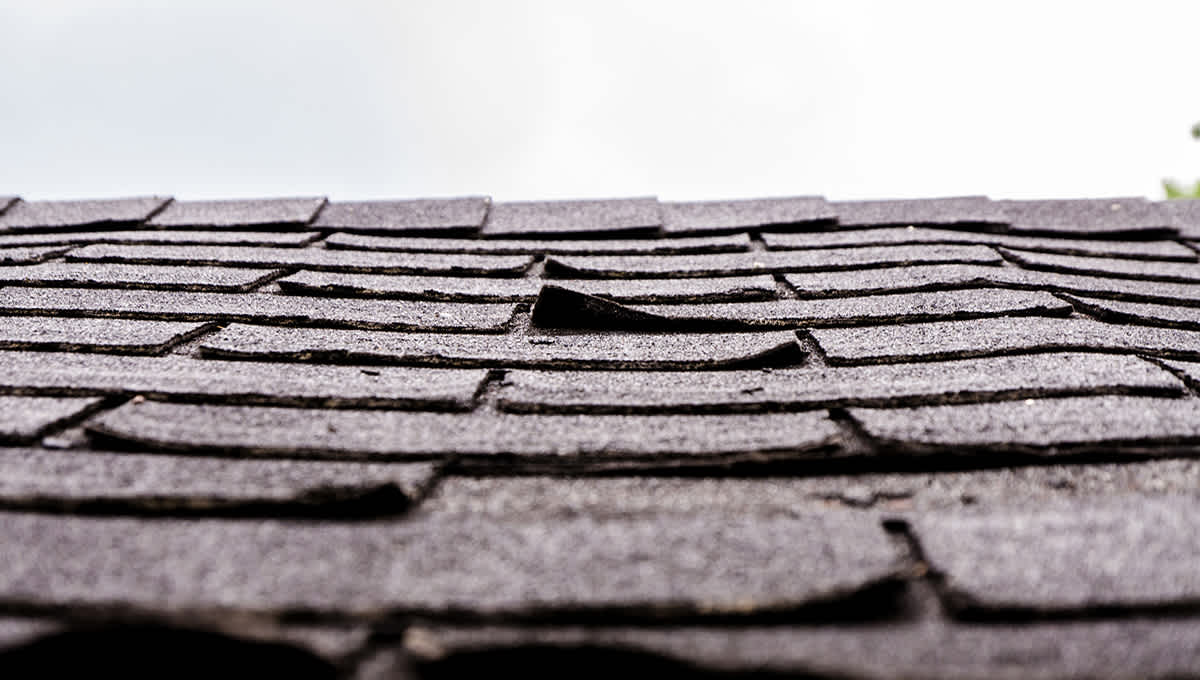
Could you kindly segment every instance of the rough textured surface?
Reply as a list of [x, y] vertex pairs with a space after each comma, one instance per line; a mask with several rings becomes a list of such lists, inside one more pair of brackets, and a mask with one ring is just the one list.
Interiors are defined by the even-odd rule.
[[74, 286], [109, 287], [172, 290], [217, 291], [246, 291], [278, 275], [280, 271], [203, 266], [169, 266], [48, 262], [32, 266], [0, 267], [0, 285]]
[[500, 276], [518, 276], [526, 270], [532, 261], [530, 257], [489, 255], [350, 252], [320, 248], [271, 248], [228, 246], [126, 246], [101, 244], [88, 246], [69, 252], [67, 261], [157, 264], [178, 264], [265, 267], [293, 266], [319, 270], [360, 272]]
[[[486, 253], [491, 254], [665, 254], [737, 252], [749, 250], [750, 240], [746, 234], [687, 238], [579, 240], [528, 240], [420, 238], [401, 238], [337, 233], [324, 240], [326, 248], [399, 252]], [[1183, 246], [1178, 246], [1191, 254], [1195, 253]]]
[[148, 222], [155, 227], [268, 227], [272, 226], [293, 227], [308, 225], [325, 202], [325, 198], [285, 198], [275, 199], [208, 201], [174, 201]]
[[1200, 332], [1168, 328], [1125, 326], [1079, 318], [1055, 319], [1032, 317], [1017, 323], [1004, 318], [920, 323], [881, 327], [847, 328], [815, 328], [810, 331], [830, 361], [836, 363], [873, 363], [1066, 350], [1133, 351], [1159, 356], [1180, 357], [1200, 357]]
[[82, 416], [100, 405], [100, 400], [93, 398], [65, 398], [10, 396], [0, 396], [0, 443], [10, 443], [32, 440], [60, 423]]
[[1200, 238], [1200, 199], [1177, 199], [1164, 202], [1160, 204], [1171, 220], [1171, 225], [1179, 230], [1181, 236], [1191, 239]]
[[644, 466], [719, 465], [728, 459], [785, 458], [827, 453], [837, 445], [838, 429], [821, 413], [711, 416], [629, 416], [519, 415], [478, 412], [472, 414], [384, 411], [364, 411], [167, 404], [150, 401], [130, 404], [89, 420], [88, 430], [109, 440], [168, 450], [239, 452], [247, 455], [349, 458], [358, 457], [380, 460], [457, 456], [489, 458], [494, 465], [520, 467], [508, 458], [529, 458], [566, 469], [594, 462], [601, 464], [631, 463]]
[[314, 224], [316, 228], [389, 233], [477, 230], [482, 226], [491, 200], [485, 197], [468, 197], [444, 199], [424, 199], [393, 201], [332, 202], [322, 209]]
[[962, 263], [997, 264], [1003, 261], [995, 251], [984, 246], [933, 245], [929, 246], [899, 246], [883, 248], [856, 248], [790, 251], [775, 251], [729, 254], [663, 256], [589, 257], [550, 257], [547, 261], [547, 275], [565, 278], [594, 277], [667, 277], [736, 276], [773, 273], [897, 267], [915, 264]]
[[156, 245], [160, 244], [189, 245], [250, 245], [283, 247], [292, 246], [297, 247], [306, 245], [321, 237], [318, 233], [304, 232], [221, 231], [143, 229], [131, 231], [92, 231], [72, 232], [62, 231], [43, 233], [0, 235], [0, 246], [35, 246], [95, 244], [99, 243]]
[[1142, 238], [1173, 235], [1177, 232], [1172, 225], [1172, 219], [1159, 203], [1153, 203], [1141, 198], [1051, 200], [999, 201], [1012, 231], [1061, 235], [1074, 237], [1083, 236], [1132, 236]]
[[481, 233], [486, 236], [550, 236], [568, 234], [642, 234], [657, 231], [661, 223], [658, 213], [658, 203], [653, 197], [622, 199], [562, 201], [507, 202], [493, 203]]
[[21, 265], [38, 263], [65, 253], [69, 248], [37, 247], [14, 247], [10, 248], [0, 248], [0, 266]]
[[0, 313], [54, 313], [86, 316], [205, 321], [235, 321], [271, 324], [402, 330], [501, 332], [513, 317], [514, 307], [508, 304], [454, 304], [437, 302], [362, 300], [258, 294], [231, 295], [222, 293], [8, 287], [0, 290]]
[[1023, 266], [1028, 268], [1076, 274], [1096, 275], [1109, 277], [1191, 283], [1200, 282], [1200, 264], [1192, 263], [1156, 262], [1118, 259], [1110, 257], [1088, 257], [1034, 253], [1026, 253], [1004, 250], [1005, 255]]
[[1132, 302], [1072, 296], [1066, 298], [1079, 309], [1104, 320], [1112, 322], [1168, 326], [1193, 329], [1200, 329], [1200, 308], [1160, 304]]
[[0, 326], [0, 349], [26, 349], [109, 352], [140, 354], [156, 354], [164, 351], [174, 344], [194, 336], [207, 328], [208, 324], [161, 321], [133, 321], [121, 319], [101, 319], [48, 316], [21, 316], [6, 318]]
[[16, 202], [0, 215], [0, 233], [76, 227], [104, 227], [142, 222], [160, 209], [169, 200], [158, 196], [109, 200], [47, 201]]
[[291, 365], [252, 362], [200, 361], [184, 356], [148, 357], [71, 353], [20, 352], [10, 351], [0, 356], [5, 370], [0, 374], [0, 389], [78, 395], [108, 394], [180, 400], [327, 407], [409, 407], [468, 410], [487, 375], [480, 369], [432, 369], [416, 367], [354, 367]]
[[737, 231], [756, 228], [812, 228], [833, 225], [836, 213], [822, 197], [808, 196], [723, 201], [671, 202], [660, 204], [665, 233], [722, 232]]
[[626, 369], [731, 367], [750, 365], [766, 365], [781, 359], [796, 360], [804, 356], [791, 332], [732, 334], [669, 334], [508, 336], [494, 337], [476, 335], [377, 333], [362, 331], [272, 328], [235, 324], [204, 340], [200, 350], [207, 356], [226, 358], [250, 358], [282, 360], [355, 361], [452, 366], [621, 368]]
[[763, 411], [855, 405], [894, 405], [1079, 394], [1132, 393], [1179, 395], [1182, 385], [1167, 372], [1136, 357], [1091, 354], [1047, 354], [894, 365], [709, 372], [623, 372], [512, 371], [505, 376], [497, 401], [506, 410], [525, 412], [631, 413], [717, 411]]
[[964, 196], [929, 199], [880, 200], [832, 202], [831, 207], [836, 211], [839, 226], [848, 227], [915, 226], [921, 225], [954, 226], [998, 229], [1007, 225], [1008, 219], [1001, 207], [984, 196]]

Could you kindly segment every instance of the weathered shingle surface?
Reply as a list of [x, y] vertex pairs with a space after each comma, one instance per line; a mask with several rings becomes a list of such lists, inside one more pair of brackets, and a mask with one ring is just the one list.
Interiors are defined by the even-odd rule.
[[651, 198], [510, 203], [475, 197], [341, 203], [320, 198], [189, 202], [163, 198], [0, 202], [0, 677], [50, 676], [73, 661], [97, 675], [146, 676], [145, 649], [159, 648], [214, 677], [413, 677], [769, 674], [824, 678], [1194, 678], [1200, 668], [1200, 542], [1193, 527], [1200, 497], [1200, 267], [1196, 205], [1130, 199], [995, 201], [982, 197], [840, 202], [811, 197], [667, 203]]

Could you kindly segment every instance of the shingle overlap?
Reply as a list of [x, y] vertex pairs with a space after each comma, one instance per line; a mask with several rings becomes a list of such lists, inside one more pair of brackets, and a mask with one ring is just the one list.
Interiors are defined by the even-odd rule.
[[159, 197], [140, 197], [134, 198], [103, 200], [54, 201], [23, 201], [12, 204], [0, 217], [0, 233], [88, 227], [100, 228], [141, 223], [159, 211], [170, 199]]
[[484, 236], [510, 237], [537, 237], [597, 234], [631, 236], [649, 234], [657, 231], [661, 225], [656, 198], [642, 198], [558, 201], [500, 202], [492, 204], [482, 230]]
[[154, 227], [232, 228], [241, 227], [261, 228], [276, 227], [301, 227], [310, 223], [325, 202], [325, 198], [284, 198], [278, 199], [199, 201], [174, 201], [147, 223]]
[[324, 206], [313, 225], [318, 228], [358, 232], [403, 233], [478, 231], [482, 225], [488, 211], [489, 199], [485, 197], [463, 197], [446, 199], [421, 199], [393, 201], [331, 202]]
[[720, 233], [762, 228], [819, 228], [831, 226], [835, 223], [836, 212], [823, 198], [814, 196], [801, 196], [742, 200], [685, 202], [667, 202], [661, 204], [661, 209], [664, 232], [669, 234], [692, 233]]

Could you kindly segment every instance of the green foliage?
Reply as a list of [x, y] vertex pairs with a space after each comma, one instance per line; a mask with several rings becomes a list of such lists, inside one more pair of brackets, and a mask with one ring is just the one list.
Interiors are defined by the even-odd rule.
[[[1200, 181], [1197, 181], [1193, 186], [1189, 186], [1177, 183], [1171, 180], [1164, 180], [1163, 185], [1167, 199], [1200, 199]], [[1200, 140], [1200, 121], [1191, 127], [1191, 136], [1195, 139]]]

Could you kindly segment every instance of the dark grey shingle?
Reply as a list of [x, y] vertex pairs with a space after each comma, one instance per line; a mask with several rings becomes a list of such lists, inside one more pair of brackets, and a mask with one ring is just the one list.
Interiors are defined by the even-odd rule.
[[243, 227], [300, 227], [310, 223], [327, 199], [314, 197], [310, 198], [293, 198], [205, 201], [174, 201], [148, 223], [151, 227], [206, 227], [210, 228]]
[[741, 252], [749, 249], [751, 239], [744, 233], [721, 236], [682, 238], [633, 239], [536, 240], [390, 237], [340, 233], [335, 233], [323, 242], [326, 248], [404, 252], [481, 253], [492, 254], [664, 254]]
[[724, 411], [753, 411], [855, 405], [892, 405], [1117, 392], [1180, 395], [1182, 384], [1165, 371], [1144, 360], [1129, 356], [1090, 354], [1044, 354], [924, 363], [910, 363], [872, 366], [705, 372], [630, 372], [512, 371], [506, 375], [496, 399], [502, 409], [520, 412], [581, 412], [630, 413]]
[[1008, 220], [1001, 207], [984, 196], [963, 196], [927, 199], [903, 199], [831, 202], [830, 206], [836, 214], [839, 225], [843, 227], [919, 226], [956, 226], [998, 229], [1006, 225]]
[[0, 443], [10, 443], [28, 441], [35, 438], [48, 429], [64, 421], [78, 417], [98, 406], [101, 400], [94, 398], [69, 398], [14, 396], [0, 396]]
[[1052, 200], [1007, 200], [998, 202], [1010, 223], [1010, 229], [1015, 232], [1064, 235], [1070, 237], [1115, 237], [1130, 236], [1138, 238], [1171, 237], [1177, 235], [1170, 216], [1160, 205], [1138, 197], [1122, 198]]
[[716, 254], [648, 256], [565, 256], [547, 258], [547, 276], [566, 278], [678, 277], [728, 276], [791, 272], [861, 269], [926, 264], [968, 263], [973, 264], [1000, 264], [1003, 260], [993, 249], [983, 246], [943, 245], [870, 247], [856, 248]]
[[283, 272], [279, 271], [210, 266], [163, 266], [130, 264], [49, 262], [30, 266], [0, 267], [0, 284], [24, 286], [76, 286], [85, 287], [232, 292], [247, 291]]
[[17, 316], [6, 318], [0, 326], [0, 349], [25, 349], [71, 351], [89, 351], [138, 354], [158, 354], [177, 343], [193, 337], [207, 328], [209, 324], [160, 321], [136, 321], [121, 319], [106, 319], [41, 316]]
[[669, 234], [692, 233], [714, 233], [738, 231], [768, 227], [781, 228], [819, 228], [834, 225], [835, 212], [823, 198], [818, 196], [791, 197], [714, 201], [682, 202], [665, 202], [660, 204], [664, 232]]
[[0, 375], [0, 386], [8, 390], [37, 390], [62, 394], [99, 394], [142, 395], [150, 397], [223, 402], [324, 407], [377, 407], [469, 410], [474, 404], [474, 397], [487, 376], [482, 369], [439, 369], [415, 367], [377, 367], [373, 368], [204, 360], [181, 356], [147, 357], [98, 354], [7, 351], [2, 355], [4, 370]]
[[109, 317], [199, 321], [234, 321], [255, 323], [391, 330], [427, 330], [473, 332], [502, 332], [514, 316], [515, 306], [510, 304], [471, 304], [435, 302], [364, 300], [251, 293], [242, 295], [202, 292], [173, 292], [134, 290], [7, 287], [0, 289], [0, 312], [11, 314], [41, 313]]
[[299, 266], [308, 269], [357, 272], [505, 276], [520, 276], [533, 261], [530, 256], [514, 256], [459, 254], [433, 254], [344, 251], [321, 248], [275, 248], [232, 246], [129, 246], [100, 244], [86, 246], [68, 253], [67, 261], [160, 264], [215, 265], [257, 267]]
[[224, 231], [144, 229], [132, 231], [103, 231], [61, 232], [0, 235], [0, 246], [33, 246], [80, 245], [101, 243], [135, 245], [247, 245], [284, 247], [306, 245], [319, 238], [319, 233], [305, 232]]
[[0, 216], [0, 232], [16, 232], [29, 230], [80, 227], [104, 227], [142, 223], [171, 199], [160, 197], [139, 197], [125, 199], [62, 201], [24, 201], [14, 204]]
[[493, 203], [481, 233], [487, 236], [504, 236], [521, 237], [602, 234], [640, 235], [656, 232], [660, 226], [657, 200], [651, 196], [638, 198], [589, 200], [511, 202]]
[[272, 360], [351, 362], [370, 362], [467, 367], [497, 367], [661, 369], [705, 368], [762, 366], [781, 359], [798, 360], [804, 355], [791, 332], [692, 334], [604, 334], [543, 336], [381, 333], [371, 331], [279, 328], [234, 324], [204, 340], [200, 350], [203, 356]]
[[1200, 282], [1200, 264], [1194, 263], [1166, 262], [1156, 262], [1140, 260], [1131, 260], [1108, 257], [1089, 257], [1010, 251], [1005, 249], [1003, 254], [1027, 268], [1049, 271], [1120, 278], [1190, 283]]
[[383, 201], [333, 202], [326, 204], [315, 221], [314, 227], [348, 231], [393, 232], [476, 231], [482, 226], [488, 210], [490, 199], [482, 196], [469, 196], [460, 198]]

